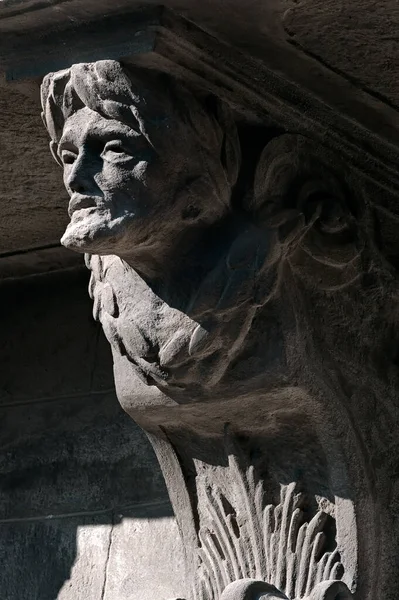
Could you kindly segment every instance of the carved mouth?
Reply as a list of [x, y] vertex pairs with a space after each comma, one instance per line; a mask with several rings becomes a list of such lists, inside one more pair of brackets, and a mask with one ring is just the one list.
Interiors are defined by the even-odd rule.
[[95, 197], [90, 196], [86, 196], [75, 194], [77, 195], [73, 195], [69, 203], [68, 210], [69, 217], [72, 218], [72, 215], [76, 212], [85, 209], [94, 209], [98, 208], [98, 204]]

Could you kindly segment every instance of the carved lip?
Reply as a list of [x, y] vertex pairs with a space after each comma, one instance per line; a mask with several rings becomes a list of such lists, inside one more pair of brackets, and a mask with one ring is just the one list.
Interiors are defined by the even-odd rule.
[[70, 218], [72, 217], [73, 213], [79, 210], [90, 208], [97, 208], [98, 205], [96, 201], [96, 197], [92, 196], [87, 196], [78, 194], [74, 194], [71, 199], [69, 203], [68, 209], [68, 213]]

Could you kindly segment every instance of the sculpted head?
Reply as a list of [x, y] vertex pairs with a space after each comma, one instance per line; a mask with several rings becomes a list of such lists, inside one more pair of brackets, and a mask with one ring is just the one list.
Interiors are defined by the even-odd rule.
[[[365, 185], [338, 157], [299, 134], [265, 135], [263, 151], [245, 156], [242, 169], [236, 124], [228, 108], [214, 98], [196, 96], [167, 75], [110, 61], [74, 65], [69, 69], [46, 76], [42, 88], [43, 117], [51, 138], [51, 151], [64, 170], [64, 182], [70, 196], [69, 213], [71, 219], [61, 242], [69, 248], [95, 256], [90, 259], [95, 314], [101, 321], [123, 371], [126, 361], [148, 382], [191, 399], [200, 395], [225, 394], [264, 390], [277, 373], [284, 385], [293, 375], [306, 373], [306, 363], [317, 364], [328, 348], [330, 359], [355, 373], [360, 362], [369, 373], [374, 366], [375, 326], [368, 326], [397, 294], [396, 270], [383, 255], [393, 254], [378, 246], [388, 235], [374, 235], [383, 225]], [[163, 279], [164, 272], [187, 259], [188, 268]], [[240, 172], [240, 180], [245, 179], [244, 194], [231, 196]], [[211, 237], [200, 238], [197, 233], [215, 228]], [[393, 345], [383, 330], [379, 344]], [[187, 239], [196, 250], [191, 253]]]
[[113, 60], [74, 65], [69, 69], [47, 75], [42, 86], [43, 119], [50, 134], [52, 154], [64, 171], [64, 182], [70, 197], [69, 210], [70, 222], [61, 240], [66, 247], [81, 252], [104, 255], [114, 254], [135, 259], [138, 263], [146, 253], [154, 257], [173, 244], [190, 228], [207, 226], [218, 221], [229, 211], [231, 190], [236, 180], [240, 158], [235, 126], [228, 112], [215, 101], [211, 109], [168, 76], [146, 71], [145, 78], [139, 68], [130, 69]]

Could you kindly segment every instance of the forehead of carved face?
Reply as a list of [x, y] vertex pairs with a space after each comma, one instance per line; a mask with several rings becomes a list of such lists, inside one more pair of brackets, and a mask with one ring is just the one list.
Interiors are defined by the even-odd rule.
[[[162, 126], [155, 144], [139, 130], [115, 120], [107, 119], [86, 107], [74, 114], [66, 120], [57, 153], [63, 164], [65, 185], [70, 197], [69, 210], [70, 222], [61, 241], [66, 246], [74, 250], [96, 254], [110, 254], [129, 255], [133, 249], [142, 246], [154, 247], [162, 242], [161, 237], [173, 235], [173, 229], [181, 230], [191, 218], [214, 222], [224, 210], [223, 206], [212, 198], [212, 190], [203, 191], [204, 166], [200, 149], [188, 139], [182, 138], [173, 126], [173, 121]], [[194, 190], [196, 186], [202, 193], [196, 195]]]

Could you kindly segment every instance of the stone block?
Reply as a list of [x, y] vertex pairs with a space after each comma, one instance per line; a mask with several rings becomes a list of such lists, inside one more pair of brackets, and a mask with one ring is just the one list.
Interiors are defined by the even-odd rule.
[[167, 501], [168, 497], [162, 476], [153, 451], [146, 437], [121, 409], [114, 394], [110, 393], [12, 407], [0, 411], [0, 519], [32, 517], [100, 510], [146, 502]]
[[92, 516], [61, 519], [0, 524], [0, 560], [2, 567], [0, 574], [0, 587], [2, 600], [100, 600], [105, 580], [105, 569], [111, 528], [111, 524], [101, 524], [102, 518]]
[[184, 580], [184, 566], [182, 546], [175, 520], [171, 517], [156, 518], [143, 515], [138, 519], [136, 511], [126, 511], [119, 523], [114, 526], [112, 534], [105, 590], [104, 600], [148, 600], [186, 597], [183, 592]]
[[0, 303], [2, 319], [1, 325], [2, 339], [0, 350], [0, 405], [18, 402], [30, 402], [37, 399], [84, 393], [99, 390], [113, 388], [113, 382], [111, 354], [101, 331], [92, 318], [92, 302], [87, 297], [88, 276], [86, 269], [82, 269], [25, 278], [18, 281], [4, 282], [1, 286]]

